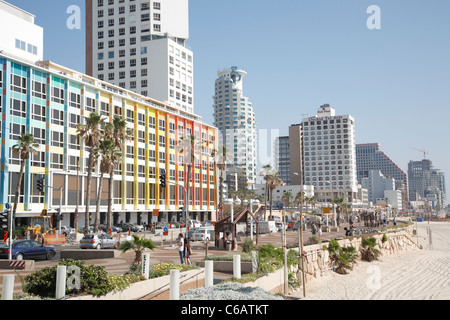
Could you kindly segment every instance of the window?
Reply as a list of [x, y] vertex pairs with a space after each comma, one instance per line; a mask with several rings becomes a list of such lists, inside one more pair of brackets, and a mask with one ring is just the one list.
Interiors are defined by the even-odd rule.
[[17, 75], [12, 74], [11, 77], [11, 90], [17, 92], [25, 94], [27, 93], [27, 81], [26, 77], [24, 77]]
[[32, 118], [33, 120], [45, 122], [46, 120], [46, 108], [44, 105], [34, 104], [32, 106]]
[[33, 96], [38, 98], [45, 99], [47, 98], [46, 91], [46, 84], [41, 82], [33, 81]]
[[64, 104], [64, 89], [56, 88], [58, 87], [53, 87], [52, 94], [52, 101], [57, 103]]
[[92, 112], [96, 112], [95, 111], [96, 100], [92, 98], [87, 97], [86, 100], [86, 101], [85, 107], [86, 111]]
[[52, 140], [51, 145], [57, 147], [63, 147], [64, 145], [64, 134], [63, 132], [53, 131], [52, 134]]
[[71, 92], [70, 95], [69, 106], [76, 108], [81, 109], [81, 95], [76, 93]]
[[21, 118], [26, 118], [26, 101], [19, 100], [15, 99], [11, 99], [11, 107], [10, 114], [14, 116], [23, 117]]
[[53, 108], [52, 113], [51, 123], [57, 125], [64, 126], [64, 111], [56, 109], [54, 109]]

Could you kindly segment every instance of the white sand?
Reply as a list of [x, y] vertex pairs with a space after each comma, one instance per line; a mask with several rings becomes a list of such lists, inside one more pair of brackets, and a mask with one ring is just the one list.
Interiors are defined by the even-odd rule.
[[[414, 249], [400, 252], [396, 254], [381, 256], [378, 261], [370, 262], [361, 261], [346, 275], [340, 275], [330, 270], [324, 277], [311, 280], [306, 287], [306, 298], [303, 298], [303, 293], [301, 288], [294, 295], [308, 300], [445, 300], [450, 299], [450, 222], [423, 222], [418, 224], [418, 237], [414, 236], [414, 240], [418, 240], [424, 249]], [[431, 245], [427, 228], [431, 228]]]

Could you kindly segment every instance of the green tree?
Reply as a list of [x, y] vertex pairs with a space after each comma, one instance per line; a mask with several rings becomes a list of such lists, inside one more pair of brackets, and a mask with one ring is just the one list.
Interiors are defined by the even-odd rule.
[[86, 208], [85, 217], [85, 231], [89, 232], [90, 217], [89, 219], [90, 212], [90, 202], [92, 174], [93, 169], [96, 162], [96, 150], [99, 146], [100, 141], [103, 135], [102, 127], [104, 123], [102, 116], [97, 113], [93, 112], [87, 117], [85, 117], [85, 124], [83, 125], [81, 124], [77, 125], [77, 136], [83, 139], [85, 143], [85, 145], [89, 150], [88, 170], [88, 174], [86, 182], [86, 195], [85, 204]]
[[140, 267], [142, 263], [142, 254], [145, 249], [149, 249], [152, 250], [156, 248], [156, 245], [149, 239], [145, 239], [144, 236], [140, 237], [133, 234], [133, 241], [126, 241], [122, 242], [118, 249], [124, 253], [132, 249], [135, 253], [135, 256], [130, 268], [130, 271], [134, 272], [138, 272]]
[[12, 220], [14, 225], [15, 218], [15, 214], [16, 214], [19, 197], [21, 187], [25, 168], [26, 161], [30, 158], [30, 153], [33, 154], [37, 153], [37, 148], [38, 150], [39, 144], [35, 140], [33, 135], [25, 133], [21, 135], [20, 139], [17, 142], [12, 148], [14, 152], [19, 154], [21, 161], [20, 170], [17, 184], [15, 192], [14, 202], [12, 214]]
[[[98, 230], [100, 222], [100, 207], [102, 195], [102, 190], [104, 174], [110, 174], [114, 167], [114, 162], [121, 157], [121, 153], [115, 144], [115, 141], [108, 139], [104, 139], [100, 141], [98, 151], [101, 156], [100, 169], [100, 174], [98, 186], [98, 191], [96, 202], [96, 210], [94, 222], [94, 230]], [[107, 232], [111, 231], [107, 228]]]
[[109, 182], [108, 194], [107, 207], [107, 232], [109, 233], [111, 229], [112, 225], [112, 205], [114, 193], [113, 191], [114, 185], [114, 171], [122, 160], [123, 150], [123, 146], [124, 142], [131, 139], [133, 133], [131, 129], [127, 128], [127, 124], [126, 120], [120, 117], [115, 116], [111, 122], [105, 126], [105, 139], [108, 139], [114, 141], [115, 148], [117, 149], [117, 153], [110, 154], [110, 158], [111, 164], [109, 175], [110, 175]]

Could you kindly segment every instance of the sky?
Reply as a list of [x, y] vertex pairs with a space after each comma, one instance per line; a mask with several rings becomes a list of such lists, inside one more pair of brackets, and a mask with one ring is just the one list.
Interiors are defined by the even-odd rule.
[[[408, 161], [424, 159], [424, 154], [414, 149], [424, 149], [434, 166], [446, 173], [447, 194], [450, 192], [450, 71], [450, 0], [338, 0], [221, 0], [190, 0], [190, 37], [187, 44], [194, 53], [194, 87], [195, 113], [203, 117], [205, 123], [212, 124], [214, 85], [218, 70], [235, 66], [248, 72], [244, 82], [244, 93], [253, 104], [260, 133], [275, 130], [281, 135], [287, 135], [289, 125], [301, 122], [304, 116], [314, 116], [321, 105], [330, 103], [338, 115], [351, 114], [356, 120], [356, 143], [379, 143], [383, 151], [407, 173]], [[13, 4], [36, 15], [36, 23], [44, 28], [44, 58], [79, 71], [85, 72], [85, 53], [84, 0], [7, 0]], [[81, 8], [82, 21], [80, 29], [67, 29], [67, 19], [72, 15], [66, 11], [71, 4]], [[379, 7], [379, 16], [367, 9], [373, 5]], [[379, 29], [368, 28], [370, 24], [379, 22]]]

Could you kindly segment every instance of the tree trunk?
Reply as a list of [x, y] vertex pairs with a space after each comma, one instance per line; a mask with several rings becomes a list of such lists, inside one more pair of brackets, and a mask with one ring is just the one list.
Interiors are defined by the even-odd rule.
[[88, 172], [87, 180], [86, 185], [86, 201], [85, 205], [86, 209], [85, 214], [85, 233], [90, 233], [89, 227], [90, 223], [89, 213], [90, 201], [91, 183], [92, 177], [92, 173], [94, 158], [93, 148], [91, 146], [91, 150], [89, 155]]
[[112, 223], [112, 201], [114, 193], [113, 194], [114, 178], [114, 168], [113, 168], [110, 173], [108, 196], [107, 205], [108, 205], [107, 214], [107, 233], [109, 233], [111, 229]]
[[269, 220], [273, 219], [272, 218], [272, 214], [273, 200], [273, 189], [270, 189], [270, 213]]
[[99, 181], [97, 195], [96, 204], [96, 208], [94, 224], [94, 232], [97, 232], [98, 228], [99, 230], [100, 220], [100, 208], [102, 191], [103, 175], [103, 171], [100, 176]]
[[20, 191], [20, 189], [23, 177], [25, 166], [25, 160], [23, 159], [21, 163], [20, 171], [19, 174], [18, 181], [15, 192], [14, 204], [13, 211], [11, 215], [11, 219], [12, 221], [11, 223], [13, 227], [14, 230], [15, 226], [15, 216], [17, 209]]

